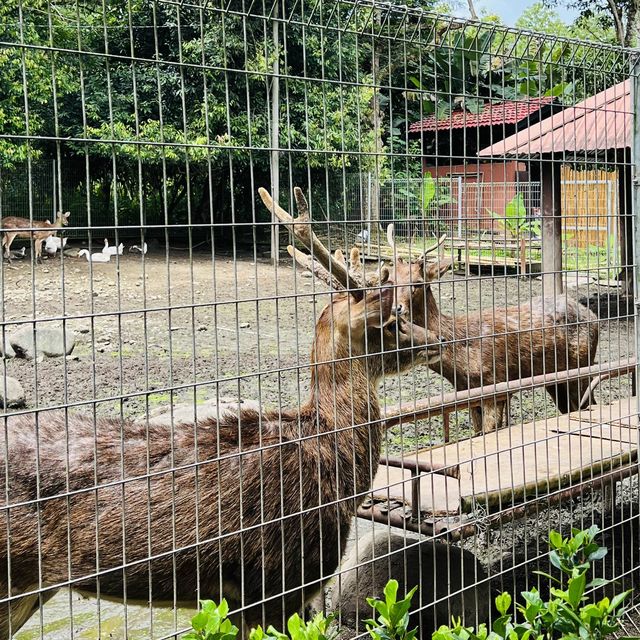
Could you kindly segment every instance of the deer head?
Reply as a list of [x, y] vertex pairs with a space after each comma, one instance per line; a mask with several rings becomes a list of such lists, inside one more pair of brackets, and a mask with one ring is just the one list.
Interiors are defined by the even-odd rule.
[[[398, 317], [407, 319], [421, 326], [425, 326], [426, 302], [426, 296], [431, 295], [431, 285], [435, 282], [451, 268], [452, 263], [440, 259], [434, 262], [428, 262], [428, 256], [439, 250], [446, 240], [446, 234], [443, 234], [434, 245], [426, 249], [421, 256], [411, 261], [406, 261], [400, 257], [396, 257], [394, 265], [389, 281], [395, 285], [395, 302], [393, 312]], [[396, 248], [394, 236], [394, 227], [391, 223], [387, 229], [387, 241], [392, 250], [396, 253]]]
[[56, 226], [67, 226], [70, 215], [70, 211], [68, 211], [64, 213], [60, 212], [57, 212], [56, 219], [56, 223], [55, 221]]
[[[385, 286], [389, 279], [389, 270], [383, 266], [377, 274], [365, 274], [358, 248], [351, 249], [349, 265], [340, 249], [332, 255], [312, 230], [308, 204], [301, 189], [296, 186], [294, 193], [299, 215], [295, 219], [276, 203], [264, 188], [258, 190], [265, 206], [282, 222], [287, 225], [293, 234], [312, 254], [306, 254], [289, 244], [287, 250], [298, 264], [334, 289], [330, 303], [323, 311], [318, 322], [312, 360], [316, 362], [368, 355], [370, 375], [375, 379], [386, 373], [395, 373], [410, 366], [414, 357], [423, 358], [429, 363], [437, 361], [440, 355], [440, 341], [436, 335], [410, 323], [407, 317], [398, 317], [394, 312], [395, 293], [393, 286]], [[412, 357], [403, 359], [400, 367], [395, 356], [398, 350], [407, 350]]]

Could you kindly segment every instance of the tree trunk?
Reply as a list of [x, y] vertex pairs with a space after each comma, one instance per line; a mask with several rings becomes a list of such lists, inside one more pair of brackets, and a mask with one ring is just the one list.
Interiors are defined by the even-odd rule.
[[[370, 236], [369, 241], [371, 245], [377, 248], [376, 252], [379, 253], [379, 249], [382, 239], [380, 232], [380, 190], [379, 169], [380, 155], [383, 146], [381, 125], [382, 115], [380, 111], [379, 96], [378, 90], [375, 88], [372, 100], [372, 113], [371, 118], [375, 141], [374, 146], [374, 169], [372, 173], [368, 193], [368, 219]], [[380, 62], [375, 39], [373, 39], [372, 64], [372, 75], [374, 86], [380, 83]], [[374, 24], [380, 24], [380, 11], [375, 11]]]

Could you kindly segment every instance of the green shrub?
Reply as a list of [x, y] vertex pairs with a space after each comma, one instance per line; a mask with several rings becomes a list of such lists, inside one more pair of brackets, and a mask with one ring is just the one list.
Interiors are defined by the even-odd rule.
[[[453, 620], [453, 626], [441, 626], [433, 635], [433, 640], [603, 640], [619, 629], [621, 617], [625, 610], [624, 603], [631, 591], [625, 591], [610, 598], [604, 597], [596, 602], [588, 593], [611, 582], [604, 579], [589, 579], [592, 564], [605, 556], [608, 550], [594, 542], [599, 530], [595, 525], [584, 531], [572, 530], [572, 537], [564, 538], [555, 530], [550, 533], [550, 563], [560, 571], [560, 578], [536, 571], [550, 582], [550, 597], [545, 601], [536, 588], [521, 593], [523, 600], [511, 614], [512, 597], [506, 592], [496, 597], [495, 604], [500, 615], [489, 628], [483, 623], [477, 629], [462, 626], [461, 620]], [[397, 600], [398, 582], [391, 579], [384, 588], [384, 599], [366, 598], [378, 617], [365, 621], [369, 635], [375, 640], [415, 640], [417, 628], [409, 630], [409, 611], [416, 586], [401, 600]], [[280, 632], [270, 625], [265, 632], [260, 626], [250, 632], [250, 640], [333, 640], [338, 632], [333, 615], [327, 616], [319, 612], [307, 623], [296, 614], [292, 615], [287, 622], [287, 633]], [[235, 640], [239, 630], [227, 618], [228, 606], [224, 598], [219, 605], [209, 600], [201, 601], [201, 611], [192, 619], [192, 631], [183, 636], [184, 640]]]
[[408, 631], [409, 619], [409, 610], [412, 598], [418, 587], [414, 587], [401, 601], [397, 600], [398, 581], [392, 579], [386, 585], [384, 591], [385, 600], [367, 597], [367, 601], [379, 615], [376, 619], [365, 620], [365, 624], [369, 633], [374, 640], [414, 640], [418, 628]]
[[326, 616], [319, 611], [309, 622], [305, 622], [297, 613], [292, 615], [287, 622], [287, 627], [288, 635], [277, 631], [273, 626], [269, 626], [265, 632], [260, 626], [250, 632], [250, 640], [332, 640], [337, 634], [337, 627], [333, 625], [334, 615]]
[[227, 616], [229, 608], [225, 599], [222, 599], [219, 605], [210, 600], [204, 600], [200, 602], [201, 608], [199, 612], [192, 618], [192, 626], [193, 630], [182, 636], [183, 640], [234, 640], [239, 632], [238, 628], [231, 623]]
[[631, 591], [622, 592], [611, 599], [605, 597], [595, 603], [588, 598], [587, 592], [610, 583], [604, 579], [587, 579], [593, 563], [606, 555], [607, 549], [593, 542], [599, 530], [596, 525], [584, 531], [573, 530], [570, 538], [563, 538], [558, 532], [552, 531], [550, 535], [550, 563], [561, 571], [561, 578], [537, 571], [551, 582], [550, 599], [544, 601], [536, 588], [521, 594], [525, 602], [515, 607], [521, 619], [510, 613], [511, 597], [508, 593], [503, 593], [494, 600], [500, 617], [495, 620], [490, 630], [483, 624], [476, 630], [471, 627], [463, 627], [460, 620], [454, 620], [452, 627], [442, 626], [433, 635], [433, 640], [547, 640], [555, 638], [563, 640], [600, 640], [609, 636], [619, 629], [619, 621], [624, 612], [623, 603]]

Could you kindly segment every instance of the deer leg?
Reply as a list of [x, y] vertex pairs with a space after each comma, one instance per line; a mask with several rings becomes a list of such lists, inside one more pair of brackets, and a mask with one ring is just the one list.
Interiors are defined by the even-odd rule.
[[561, 383], [554, 385], [548, 385], [546, 389], [560, 412], [560, 413], [565, 414], [570, 411], [570, 402], [569, 391], [566, 383]]
[[587, 378], [583, 380], [580, 380], [569, 383], [569, 387], [568, 394], [570, 410], [573, 411], [577, 411], [580, 409], [584, 409], [596, 403], [592, 392], [581, 406], [582, 397], [589, 387], [590, 382]]
[[474, 432], [477, 435], [483, 432], [483, 407], [471, 407], [470, 410], [470, 415], [472, 426], [473, 424]]
[[39, 238], [37, 238], [34, 242], [36, 258], [36, 263], [41, 264], [42, 264], [41, 251], [43, 239]]
[[10, 248], [12, 243], [16, 236], [16, 233], [5, 233], [3, 240], [3, 245], [5, 253], [5, 257], [11, 262], [11, 253]]
[[504, 416], [505, 401], [488, 401], [483, 407], [483, 429], [485, 433], [489, 433], [501, 428]]

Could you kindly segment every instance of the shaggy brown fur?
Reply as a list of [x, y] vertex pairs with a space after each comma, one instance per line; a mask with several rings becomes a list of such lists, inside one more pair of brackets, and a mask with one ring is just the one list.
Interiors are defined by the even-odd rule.
[[[425, 263], [422, 259], [409, 263], [398, 259], [388, 282], [396, 285], [395, 313], [438, 334], [445, 342], [440, 361], [430, 368], [442, 375], [458, 390], [466, 389], [589, 365], [595, 361], [599, 335], [598, 319], [589, 309], [564, 295], [556, 297], [535, 297], [520, 306], [491, 309], [450, 316], [440, 312], [431, 287], [450, 267], [450, 263]], [[482, 406], [470, 409], [475, 433], [493, 431], [508, 422], [508, 402], [489, 399]], [[547, 390], [562, 413], [579, 409], [581, 399], [589, 384], [589, 379], [547, 386]]]
[[197, 597], [228, 598], [232, 607], [244, 607], [247, 624], [263, 623], [262, 601], [267, 622], [279, 624], [314, 594], [337, 567], [356, 508], [370, 488], [377, 469], [383, 433], [376, 385], [382, 372], [396, 373], [396, 359], [383, 360], [382, 352], [402, 347], [416, 359], [431, 362], [439, 356], [439, 344], [427, 344], [426, 330], [392, 318], [393, 290], [371, 291], [359, 302], [345, 294], [335, 294], [319, 318], [311, 357], [312, 395], [300, 408], [283, 411], [251, 411], [169, 428], [136, 424], [49, 411], [39, 413], [37, 427], [33, 415], [8, 420], [8, 441], [0, 443], [0, 458], [7, 475], [1, 473], [2, 495], [8, 495], [0, 524], [0, 597], [7, 598], [10, 574], [12, 596], [20, 596], [0, 608], [0, 638], [16, 632], [38, 606], [37, 596], [21, 596], [31, 590], [67, 584], [106, 595], [149, 601], [195, 601]]

